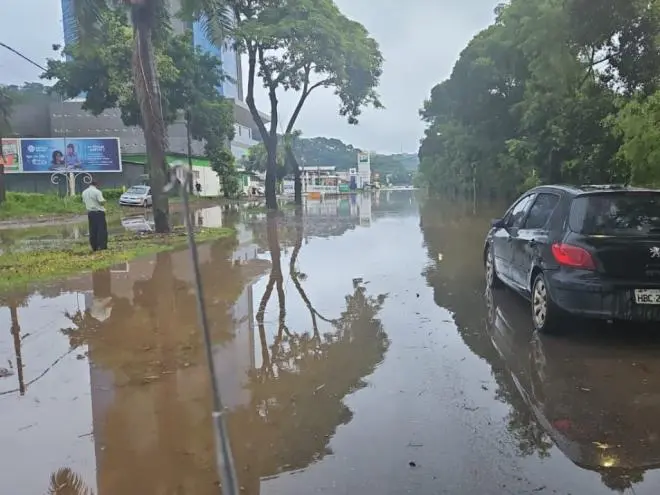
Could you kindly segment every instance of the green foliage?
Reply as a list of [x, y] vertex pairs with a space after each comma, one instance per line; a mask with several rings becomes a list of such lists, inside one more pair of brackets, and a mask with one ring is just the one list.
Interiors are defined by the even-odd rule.
[[[0, 271], [0, 290], [4, 291], [17, 288], [38, 281], [50, 280], [85, 271], [95, 271], [148, 254], [173, 250], [185, 245], [187, 241], [185, 229], [180, 228], [167, 235], [160, 234], [138, 235], [130, 234], [110, 237], [109, 250], [91, 253], [86, 238], [67, 248], [49, 248], [25, 251], [25, 250], [5, 252], [2, 257], [3, 261]], [[235, 236], [234, 230], [225, 228], [202, 228], [195, 233], [197, 242], [202, 242]]]
[[[52, 59], [47, 62], [48, 70], [42, 77], [49, 80], [57, 80], [52, 89], [70, 99], [84, 93], [86, 97], [83, 108], [98, 116], [109, 108], [121, 108], [123, 124], [130, 126], [142, 124], [133, 76], [132, 56], [134, 41], [134, 31], [129, 23], [126, 13], [120, 10], [111, 10], [103, 13], [93, 43], [81, 43], [64, 47], [61, 54], [70, 57], [66, 60]], [[173, 36], [164, 34], [154, 43], [156, 63], [162, 98], [163, 113], [167, 123], [173, 123], [179, 112], [192, 107], [193, 114], [219, 109], [224, 125], [222, 135], [233, 132], [233, 116], [229, 122], [227, 106], [231, 105], [219, 96], [216, 88], [223, 82], [224, 76], [219, 59], [194, 47], [190, 34]], [[201, 125], [193, 126], [193, 132], [198, 136], [202, 134]], [[200, 117], [201, 123], [206, 117]]]
[[434, 87], [420, 114], [428, 126], [419, 151], [421, 176], [432, 191], [462, 192], [476, 185], [483, 194], [510, 195], [530, 186], [551, 182], [577, 183], [622, 181], [633, 176], [647, 182], [653, 178], [649, 172], [630, 173], [638, 164], [640, 147], [627, 143], [640, 125], [639, 114], [646, 114], [647, 124], [654, 120], [647, 111], [624, 105], [630, 99], [642, 101], [657, 88], [660, 74], [660, 32], [659, 1], [604, 0], [596, 5], [586, 0], [513, 0], [498, 7], [496, 23], [474, 37], [459, 57], [450, 78]]
[[299, 92], [302, 106], [312, 90], [321, 87], [333, 88], [340, 101], [340, 115], [347, 117], [349, 123], [356, 124], [362, 107], [371, 105], [377, 108], [383, 107], [375, 90], [381, 76], [383, 59], [377, 43], [363, 26], [343, 15], [333, 0], [286, 0], [246, 2], [230, 0], [226, 2], [238, 15], [236, 25], [232, 32], [238, 48], [244, 51], [252, 51], [258, 60], [260, 74], [266, 87], [272, 87]]
[[207, 144], [206, 149], [207, 155], [212, 168], [217, 174], [221, 184], [224, 196], [228, 198], [236, 198], [239, 194], [239, 183], [234, 158], [231, 152], [227, 147], [220, 145], [211, 145]]
[[[247, 91], [246, 102], [258, 127], [269, 156], [266, 178], [266, 196], [269, 207], [277, 209], [276, 192], [278, 128], [279, 122], [277, 91], [296, 91], [299, 95], [298, 102], [285, 128], [284, 136], [292, 136], [296, 122], [311, 92], [318, 88], [333, 88], [340, 101], [339, 113], [355, 125], [364, 106], [382, 107], [376, 90], [382, 71], [383, 59], [377, 44], [362, 25], [345, 17], [332, 0], [260, 0], [245, 2], [241, 0], [199, 1], [196, 9], [184, 5], [182, 12], [184, 19], [203, 13], [208, 25], [223, 24], [229, 10], [233, 15], [230, 30], [235, 49], [247, 54]], [[260, 78], [269, 95], [271, 120], [267, 128], [256, 107], [254, 94], [256, 79]], [[211, 36], [218, 47], [226, 40]], [[298, 171], [295, 161], [290, 165]], [[288, 156], [290, 150], [286, 141]]]
[[624, 106], [614, 123], [616, 131], [622, 136], [624, 141], [619, 153], [621, 158], [631, 165], [630, 170], [630, 180], [636, 184], [649, 185], [660, 185], [660, 92], [656, 92], [644, 99], [640, 98], [633, 99]]
[[121, 188], [113, 188], [109, 189], [105, 187], [102, 191], [103, 195], [107, 202], [108, 201], [118, 201], [121, 195], [123, 194], [124, 190]]
[[31, 82], [27, 82], [22, 85], [11, 85], [3, 86], [2, 89], [7, 96], [11, 99], [14, 105], [44, 101], [48, 101], [56, 99], [56, 95], [52, 92], [51, 88], [39, 83]]
[[0, 135], [4, 135], [10, 131], [10, 122], [9, 122], [12, 112], [13, 105], [15, 104], [15, 100], [11, 93], [10, 89], [4, 86], [0, 86]]
[[[240, 161], [240, 165], [248, 171], [255, 172], [265, 172], [267, 167], [268, 155], [265, 145], [260, 143], [251, 147], [248, 152]], [[280, 138], [277, 148], [277, 171], [276, 176], [279, 181], [286, 176], [292, 173], [285, 158], [285, 153], [284, 144]]]

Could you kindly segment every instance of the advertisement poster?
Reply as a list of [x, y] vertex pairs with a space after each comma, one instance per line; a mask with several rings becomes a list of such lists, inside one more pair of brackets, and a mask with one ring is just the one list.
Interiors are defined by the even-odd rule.
[[84, 172], [122, 172], [120, 147], [118, 138], [25, 138], [20, 140], [20, 153], [22, 161], [22, 172], [27, 173], [50, 173], [59, 171]]
[[19, 173], [22, 169], [20, 151], [21, 153], [20, 140], [16, 138], [2, 138], [2, 156], [0, 156], [0, 165], [4, 165], [4, 173]]
[[358, 163], [369, 163], [369, 153], [367, 152], [358, 152]]

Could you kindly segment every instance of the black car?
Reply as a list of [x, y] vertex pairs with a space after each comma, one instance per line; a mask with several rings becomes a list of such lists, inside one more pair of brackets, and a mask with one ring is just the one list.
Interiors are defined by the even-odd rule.
[[487, 283], [493, 288], [503, 283], [531, 299], [533, 325], [540, 331], [559, 330], [564, 316], [578, 316], [598, 319], [655, 322], [660, 320], [660, 191], [619, 186], [543, 186], [528, 191], [513, 204], [502, 218], [494, 221], [485, 241], [484, 254]]

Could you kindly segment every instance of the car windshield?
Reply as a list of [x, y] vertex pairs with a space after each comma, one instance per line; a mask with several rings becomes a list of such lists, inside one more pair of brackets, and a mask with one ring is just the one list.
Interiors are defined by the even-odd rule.
[[572, 231], [588, 235], [647, 235], [651, 233], [660, 234], [660, 192], [618, 192], [615, 193], [591, 194], [575, 198], [572, 205], [569, 224]]
[[149, 191], [147, 186], [133, 186], [127, 190], [127, 193], [132, 194], [138, 194], [140, 195], [145, 194]]

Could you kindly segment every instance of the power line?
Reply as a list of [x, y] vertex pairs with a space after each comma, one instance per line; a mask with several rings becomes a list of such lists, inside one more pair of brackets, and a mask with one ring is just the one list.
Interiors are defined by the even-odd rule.
[[45, 72], [47, 71], [47, 69], [20, 52], [15, 49], [4, 43], [0, 42], [0, 47], [2, 47], [10, 51], [23, 59], [32, 65], [36, 67]]

